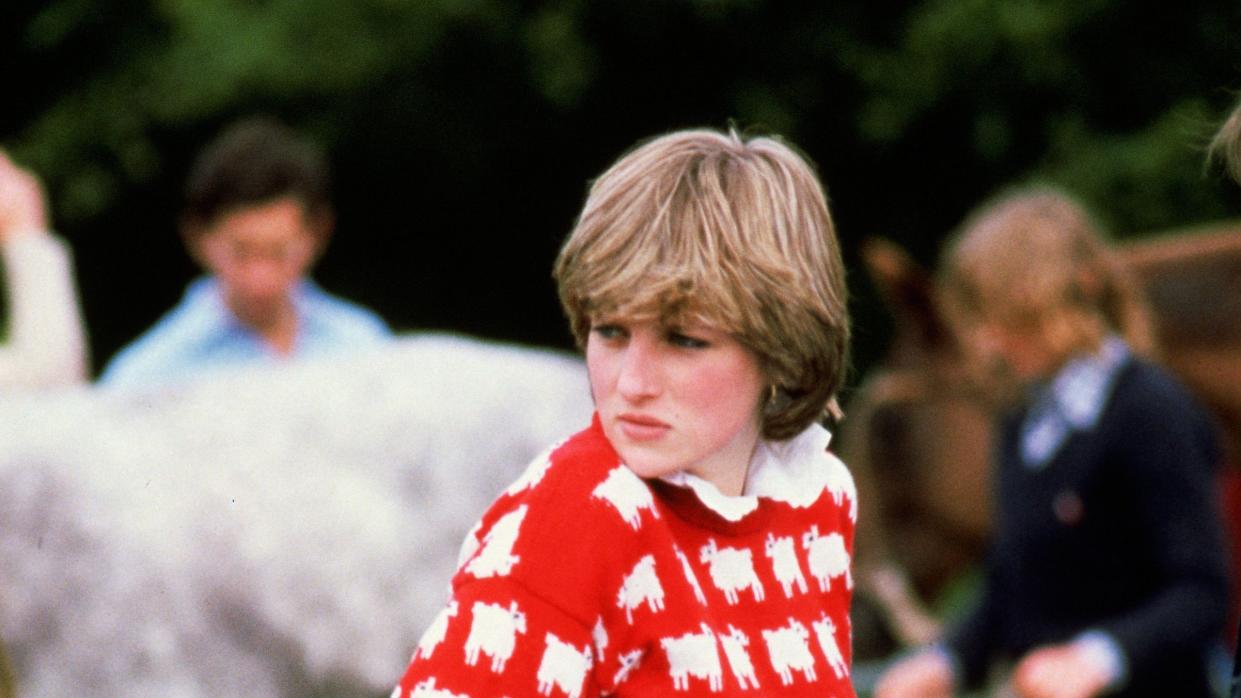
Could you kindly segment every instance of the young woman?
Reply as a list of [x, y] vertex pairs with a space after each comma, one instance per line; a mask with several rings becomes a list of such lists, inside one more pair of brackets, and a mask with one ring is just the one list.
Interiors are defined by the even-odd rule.
[[983, 206], [948, 245], [942, 266], [943, 295], [982, 365], [993, 362], [1018, 397], [998, 429], [995, 528], [980, 602], [941, 644], [898, 663], [879, 680], [877, 698], [933, 698], [982, 683], [995, 659], [1015, 662], [1009, 689], [1022, 698], [1086, 698], [1099, 695], [1209, 697], [1206, 658], [1220, 631], [1228, 600], [1224, 548], [1213, 488], [1218, 452], [1210, 423], [1186, 391], [1161, 369], [1139, 356], [1150, 343], [1150, 331], [1130, 281], [1081, 207], [1059, 191], [1025, 188]]
[[593, 184], [583, 210], [555, 265], [560, 296], [586, 360], [596, 411], [589, 427], [549, 450], [500, 496], [465, 541], [449, 604], [425, 633], [394, 696], [458, 697], [719, 695], [850, 696], [850, 560], [857, 510], [852, 479], [843, 464], [826, 450], [830, 435], [819, 422], [834, 406], [847, 361], [848, 329], [844, 272], [824, 193], [812, 167], [791, 147], [774, 138], [751, 138], [705, 130], [673, 133], [648, 142], [621, 158]]

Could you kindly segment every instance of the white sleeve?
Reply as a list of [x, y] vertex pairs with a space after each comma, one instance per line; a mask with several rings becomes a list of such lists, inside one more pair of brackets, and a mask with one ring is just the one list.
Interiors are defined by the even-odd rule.
[[87, 372], [87, 349], [69, 249], [62, 241], [50, 234], [37, 232], [15, 234], [2, 247], [5, 291], [8, 299], [7, 339], [0, 349], [0, 390], [12, 388], [36, 388], [72, 384], [85, 380]]

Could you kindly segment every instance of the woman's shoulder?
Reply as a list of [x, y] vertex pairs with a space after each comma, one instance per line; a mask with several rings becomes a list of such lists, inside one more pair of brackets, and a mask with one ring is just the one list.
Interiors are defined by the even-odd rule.
[[515, 583], [574, 614], [584, 614], [592, 602], [588, 591], [603, 589], [603, 581], [642, 555], [640, 536], [633, 535], [654, 513], [653, 495], [648, 485], [623, 465], [602, 434], [592, 427], [546, 449], [497, 499], [466, 538], [461, 552], [455, 586], [484, 580]]
[[1161, 421], [1169, 419], [1183, 419], [1196, 422], [1206, 419], [1205, 409], [1182, 382], [1166, 368], [1148, 359], [1133, 356], [1117, 375], [1111, 401], [1115, 412], [1132, 418], [1136, 415], [1149, 414]]
[[1117, 379], [1109, 411], [1114, 434], [1130, 450], [1144, 454], [1143, 460], [1150, 460], [1149, 453], [1172, 449], [1193, 449], [1210, 465], [1219, 458], [1218, 426], [1206, 408], [1179, 379], [1164, 367], [1147, 359], [1133, 358], [1122, 370]]

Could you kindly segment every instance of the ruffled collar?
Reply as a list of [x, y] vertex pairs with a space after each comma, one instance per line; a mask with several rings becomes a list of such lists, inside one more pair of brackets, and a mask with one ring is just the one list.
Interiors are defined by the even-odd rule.
[[662, 481], [691, 490], [703, 505], [728, 521], [736, 522], [758, 509], [760, 498], [770, 499], [801, 508], [810, 506], [827, 490], [838, 496], [847, 495], [851, 503], [851, 517], [856, 519], [856, 496], [851, 477], [839, 459], [827, 451], [832, 434], [817, 422], [793, 438], [783, 441], [760, 440], [750, 462], [743, 496], [732, 496], [722, 493], [711, 482], [684, 471], [660, 477]]

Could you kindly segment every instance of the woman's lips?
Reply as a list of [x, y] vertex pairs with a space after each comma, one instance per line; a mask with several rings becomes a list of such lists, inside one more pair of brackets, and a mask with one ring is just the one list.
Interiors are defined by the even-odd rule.
[[617, 417], [622, 431], [626, 437], [634, 441], [650, 441], [660, 438], [671, 428], [668, 424], [649, 416], [628, 414], [623, 414]]

